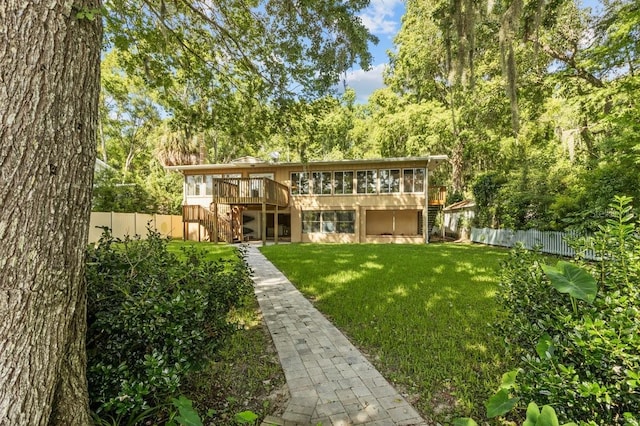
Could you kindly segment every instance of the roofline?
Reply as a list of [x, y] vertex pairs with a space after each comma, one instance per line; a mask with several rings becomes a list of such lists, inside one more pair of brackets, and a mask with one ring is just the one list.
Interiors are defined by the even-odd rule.
[[336, 160], [311, 161], [306, 163], [300, 162], [280, 162], [276, 163], [270, 162], [248, 163], [203, 164], [195, 165], [165, 166], [165, 170], [182, 171], [192, 171], [218, 169], [241, 169], [261, 167], [275, 167], [320, 166], [339, 164], [342, 165], [374, 163], [389, 163], [412, 162], [425, 162], [427, 165], [432, 162], [436, 164], [448, 160], [448, 155], [432, 155], [424, 157], [398, 157], [390, 158], [368, 159]]

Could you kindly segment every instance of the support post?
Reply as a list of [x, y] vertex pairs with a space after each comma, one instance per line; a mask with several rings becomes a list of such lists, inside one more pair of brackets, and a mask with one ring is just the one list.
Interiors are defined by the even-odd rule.
[[183, 241], [187, 241], [188, 231], [188, 218], [185, 217], [185, 213], [186, 209], [184, 205], [183, 208], [182, 220], [183, 230]]
[[262, 208], [262, 218], [261, 222], [262, 234], [262, 246], [266, 246], [267, 223], [267, 221], [266, 204], [263, 199]]
[[214, 243], [219, 243], [219, 237], [218, 222], [219, 224], [218, 208], [217, 203], [213, 203], [214, 222], [213, 225], [213, 234], [214, 232], [213, 239]]
[[424, 222], [425, 220], [424, 228], [424, 232], [425, 244], [429, 244], [429, 162], [427, 161], [425, 173], [425, 207]]
[[279, 232], [278, 227], [279, 229], [278, 218], [278, 206], [276, 203], [275, 207], [274, 220], [274, 244], [278, 244], [278, 236]]

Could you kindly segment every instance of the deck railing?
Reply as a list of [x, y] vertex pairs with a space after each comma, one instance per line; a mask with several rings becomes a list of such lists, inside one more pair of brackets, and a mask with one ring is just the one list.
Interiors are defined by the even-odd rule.
[[[215, 213], [210, 210], [198, 205], [183, 205], [183, 223], [197, 223], [206, 229], [208, 235], [205, 235], [205, 239], [212, 241], [216, 241], [216, 231], [218, 241], [232, 242], [233, 240], [232, 226], [230, 220], [218, 214], [217, 221]], [[202, 235], [198, 229], [198, 240], [202, 240]], [[184, 232], [185, 238], [188, 233]]]
[[435, 205], [444, 206], [446, 199], [446, 186], [430, 186], [428, 193], [428, 205]]
[[286, 207], [289, 203], [289, 192], [287, 187], [271, 179], [262, 177], [263, 178], [226, 178], [222, 179], [218, 178], [213, 180], [213, 203], [217, 203], [234, 205], [251, 204], [259, 204], [276, 205], [280, 207]]

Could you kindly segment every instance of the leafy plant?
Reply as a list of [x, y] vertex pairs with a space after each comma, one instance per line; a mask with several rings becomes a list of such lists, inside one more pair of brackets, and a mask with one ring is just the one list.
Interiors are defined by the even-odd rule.
[[[546, 405], [540, 410], [535, 402], [530, 402], [527, 408], [526, 418], [522, 424], [522, 426], [560, 426], [558, 418], [552, 406]], [[479, 426], [472, 418], [459, 418], [454, 421], [453, 426]], [[573, 422], [569, 422], [562, 425], [563, 426], [578, 426]]]
[[[172, 403], [178, 411], [178, 415], [173, 418], [173, 422], [174, 422], [181, 426], [203, 426], [203, 422], [198, 413], [193, 406], [193, 402], [189, 399], [181, 395], [178, 399], [173, 398]], [[168, 426], [171, 426], [175, 423], [169, 422]]]
[[[559, 422], [555, 411], [552, 406], [546, 405], [540, 410], [535, 402], [530, 402], [527, 408], [526, 415], [526, 419], [522, 425], [523, 426], [559, 426]], [[564, 423], [564, 426], [577, 426], [574, 422]]]
[[245, 425], [246, 424], [250, 425], [255, 424], [259, 417], [256, 414], [251, 411], [247, 410], [236, 414], [235, 419], [237, 423]]
[[[610, 216], [592, 236], [575, 240], [574, 245], [578, 254], [572, 262], [560, 261], [555, 268], [546, 265], [546, 259], [539, 253], [516, 248], [503, 267], [498, 298], [508, 315], [497, 325], [502, 330], [507, 347], [521, 372], [518, 387], [513, 393], [525, 400], [535, 400], [554, 407], [560, 419], [572, 419], [606, 425], [632, 424], [640, 410], [640, 395], [634, 378], [640, 370], [640, 304], [638, 283], [640, 279], [640, 243], [637, 224], [631, 210], [631, 199], [617, 196], [610, 206]], [[588, 263], [581, 255], [591, 249], [599, 260]], [[557, 292], [570, 294], [569, 300]]]
[[146, 239], [135, 238], [115, 239], [106, 231], [97, 246], [88, 248], [86, 273], [88, 288], [88, 331], [87, 342], [89, 387], [92, 409], [102, 417], [112, 416], [123, 421], [153, 407], [164, 404], [170, 396], [179, 393], [186, 375], [201, 368], [237, 328], [228, 318], [229, 311], [252, 289], [247, 269], [243, 261], [207, 261], [203, 252], [193, 248], [186, 248], [180, 257], [167, 250], [167, 241], [150, 228]]
[[495, 394], [486, 402], [485, 406], [487, 410], [487, 417], [490, 418], [500, 416], [512, 410], [520, 398], [516, 397], [511, 397], [509, 391], [511, 389], [515, 386], [515, 379], [517, 374], [517, 370], [514, 370], [503, 375], [501, 385], [499, 391]]

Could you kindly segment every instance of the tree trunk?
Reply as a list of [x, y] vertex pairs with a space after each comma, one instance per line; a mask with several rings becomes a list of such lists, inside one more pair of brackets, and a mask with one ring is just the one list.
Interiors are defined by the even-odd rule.
[[454, 193], [462, 193], [464, 188], [464, 151], [465, 145], [463, 140], [458, 136], [458, 139], [454, 142], [454, 146], [451, 152], [451, 156], [450, 161], [452, 168], [451, 178], [452, 180], [452, 189]]
[[78, 12], [99, 8], [99, 4], [90, 0], [54, 0], [35, 2], [20, 0], [1, 0], [0, 5], [0, 175], [0, 360], [0, 425], [85, 425], [90, 423], [86, 377], [85, 333], [86, 327], [86, 291], [84, 281], [84, 253], [88, 233], [98, 114], [101, 19], [78, 18]]

